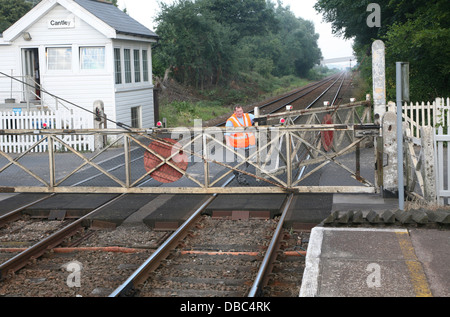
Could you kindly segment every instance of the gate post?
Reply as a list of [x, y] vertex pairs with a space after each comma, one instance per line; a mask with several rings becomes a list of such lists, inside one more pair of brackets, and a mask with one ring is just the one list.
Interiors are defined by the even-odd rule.
[[[384, 125], [384, 116], [386, 112], [385, 63], [385, 47], [384, 42], [380, 40], [375, 40], [372, 45], [372, 66], [373, 88], [374, 123]], [[384, 196], [386, 187], [390, 191], [393, 184], [390, 175], [391, 172], [389, 166], [385, 170], [383, 160], [386, 142], [384, 142], [384, 130], [383, 128], [381, 137], [376, 137], [375, 140], [376, 148], [375, 146], [376, 166], [376, 183], [377, 189], [381, 189]], [[388, 158], [394, 157], [390, 154], [395, 154], [395, 158], [397, 157], [396, 148], [393, 153], [389, 150]], [[397, 173], [396, 163], [394, 169], [396, 175]], [[387, 136], [388, 139], [391, 136]]]
[[[256, 175], [259, 177], [255, 179], [257, 180], [255, 181], [259, 182], [262, 175], [261, 170], [261, 158], [259, 149], [262, 147], [261, 136], [259, 129], [257, 129], [256, 138], [256, 152], [257, 150], [256, 159], [256, 163], [258, 167], [257, 169], [256, 167]], [[258, 127], [259, 125], [260, 111], [259, 107], [254, 107], [254, 115], [255, 121], [254, 126]]]
[[385, 47], [384, 42], [380, 40], [375, 40], [372, 45], [372, 66], [373, 88], [374, 110], [374, 118], [381, 121], [386, 111], [386, 91], [385, 84], [386, 80], [385, 71]]
[[[104, 105], [103, 101], [99, 100], [96, 100], [93, 105], [95, 114], [94, 117], [94, 129], [99, 129], [106, 128], [106, 116], [104, 112]], [[94, 149], [97, 150], [101, 149], [105, 146], [106, 142], [105, 138], [99, 133], [96, 133], [94, 137]]]
[[424, 197], [426, 201], [432, 203], [436, 203], [437, 199], [436, 182], [435, 153], [434, 148], [435, 144], [434, 139], [434, 132], [432, 127], [424, 126], [426, 127], [422, 127], [421, 136], [422, 134], [421, 143], [422, 143], [423, 155], [422, 173], [424, 180]]
[[386, 112], [382, 119], [382, 131], [383, 149], [383, 161], [386, 156], [386, 162], [383, 162], [383, 172], [382, 175], [383, 179], [382, 183], [383, 195], [384, 197], [389, 196], [398, 196], [398, 184], [397, 180], [398, 174], [397, 145], [397, 123], [396, 125], [397, 118], [395, 113], [391, 112]]

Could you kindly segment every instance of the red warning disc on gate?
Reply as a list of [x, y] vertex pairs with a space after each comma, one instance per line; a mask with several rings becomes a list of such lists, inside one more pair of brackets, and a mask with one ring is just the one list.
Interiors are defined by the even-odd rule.
[[[334, 131], [321, 131], [321, 138], [323, 147], [325, 151], [329, 151], [331, 148], [333, 141], [334, 135]], [[326, 114], [323, 119], [322, 122], [322, 124], [333, 124], [332, 116], [330, 114]]]
[[[174, 140], [169, 138], [165, 138], [160, 141], [156, 140], [149, 145], [149, 149], [166, 159], [175, 154], [168, 162], [183, 171], [186, 171], [188, 164], [188, 159], [187, 155], [183, 153], [182, 146]], [[162, 183], [171, 183], [180, 179], [184, 174], [169, 164], [165, 163], [155, 169], [159, 165], [163, 162], [158, 156], [148, 151], [146, 151], [144, 155], [144, 165], [147, 172], [156, 169], [149, 175], [155, 180]]]

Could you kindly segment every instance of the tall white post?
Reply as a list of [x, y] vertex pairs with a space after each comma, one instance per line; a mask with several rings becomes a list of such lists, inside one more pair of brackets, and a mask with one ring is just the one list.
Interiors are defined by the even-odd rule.
[[380, 40], [375, 40], [372, 45], [372, 66], [373, 88], [374, 109], [375, 121], [381, 122], [382, 118], [386, 111], [386, 86], [385, 63], [385, 47], [384, 42]]

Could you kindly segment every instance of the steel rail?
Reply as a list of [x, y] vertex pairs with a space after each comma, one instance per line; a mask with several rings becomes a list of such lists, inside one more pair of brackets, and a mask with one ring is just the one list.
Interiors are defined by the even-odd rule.
[[[248, 294], [248, 297], [255, 297], [263, 295], [263, 287], [267, 284], [268, 278], [268, 274], [272, 271], [273, 263], [276, 258], [280, 243], [281, 234], [286, 216], [289, 209], [293, 200], [294, 194], [290, 193], [286, 200], [284, 204], [282, 213], [277, 226], [260, 267], [254, 282]], [[339, 78], [329, 87], [316, 99], [309, 105], [306, 109], [310, 108], [339, 80]], [[344, 75], [342, 81], [334, 97], [333, 102], [334, 103], [338, 96], [345, 78]], [[301, 171], [298, 177], [300, 179], [305, 170], [306, 165]], [[299, 117], [296, 117], [295, 121]], [[309, 155], [307, 159], [309, 159]]]
[[26, 266], [31, 259], [36, 259], [51, 249], [60, 244], [63, 240], [81, 230], [83, 221], [101, 209], [116, 201], [126, 194], [123, 194], [116, 197], [82, 217], [65, 227], [47, 237], [0, 265], [0, 280], [2, 280], [9, 274], [16, 271], [25, 266]]
[[[83, 221], [98, 211], [104, 208], [118, 200], [128, 193], [122, 193], [107, 202], [93, 210], [84, 216], [78, 219], [72, 223], [30, 247], [19, 254], [0, 265], [0, 280], [4, 279], [7, 275], [20, 269], [28, 264], [29, 260], [38, 258], [46, 252], [60, 244], [65, 239], [82, 229], [82, 225]], [[0, 227], [6, 223], [20, 218], [20, 212], [29, 207], [35, 204], [43, 201], [58, 194], [56, 193], [51, 193], [51, 194], [7, 213], [0, 218]], [[85, 179], [72, 186], [74, 186], [88, 181], [102, 174], [98, 174]], [[114, 157], [103, 161], [102, 163], [115, 158]], [[110, 169], [109, 170], [117, 168], [119, 167], [117, 166]]]
[[337, 92], [332, 102], [331, 102], [330, 106], [333, 106], [338, 98], [340, 92], [344, 83], [346, 77], [345, 74], [344, 75], [339, 87], [338, 88]]
[[[30, 259], [39, 257], [50, 249], [61, 243], [66, 237], [74, 234], [82, 228], [82, 222], [88, 217], [124, 196], [125, 193], [114, 198], [108, 202], [92, 211], [83, 217], [74, 222], [70, 225], [62, 229], [24, 251], [4, 263], [0, 267], [0, 280], [12, 271], [18, 270], [27, 264]], [[202, 210], [212, 202], [218, 194], [215, 193], [197, 210], [191, 218], [195, 218], [201, 214]], [[163, 246], [168, 244], [176, 240], [176, 238], [185, 233], [186, 227], [182, 226], [172, 236], [173, 238], [169, 239]], [[22, 210], [28, 206], [43, 200], [42, 199], [11, 212], [4, 216], [4, 219], [9, 219], [20, 210]], [[142, 278], [142, 274], [136, 274], [137, 281]], [[233, 180], [234, 176], [233, 175], [226, 183], [223, 187]], [[164, 254], [164, 252], [160, 251], [155, 253], [155, 257], [157, 257], [159, 253]], [[143, 274], [146, 274], [147, 270], [142, 270]], [[44, 134], [48, 131], [38, 131]], [[4, 133], [6, 131], [0, 131], [0, 134]], [[153, 262], [153, 259], [148, 261]], [[145, 266], [146, 262], [142, 265]]]
[[262, 295], [262, 289], [267, 282], [267, 273], [270, 272], [274, 261], [276, 257], [276, 251], [279, 249], [281, 233], [283, 229], [283, 225], [288, 211], [293, 200], [294, 194], [289, 194], [284, 204], [282, 214], [280, 218], [277, 226], [271, 241], [266, 252], [254, 282], [249, 292], [248, 297], [254, 297]]
[[[81, 230], [83, 221], [98, 211], [104, 208], [125, 196], [128, 193], [119, 193], [119, 195], [113, 198], [72, 223], [54, 233], [18, 254], [0, 265], [0, 280], [2, 280], [9, 274], [18, 270], [27, 265], [30, 260], [38, 258], [51, 249], [57, 246], [68, 237]], [[0, 217], [0, 227], [5, 223], [16, 220], [20, 217], [19, 213], [23, 210], [35, 204], [45, 200], [57, 194], [58, 193], [51, 193], [50, 195], [39, 199], [26, 205], [20, 207]], [[90, 177], [71, 186], [72, 187], [88, 181], [103, 174], [101, 173]], [[223, 186], [225, 186], [234, 179], [233, 175]], [[118, 166], [108, 169], [108, 171], [118, 168], [124, 164], [119, 164]], [[214, 194], [211, 198], [215, 198], [218, 194]], [[147, 180], [139, 185], [141, 185], [150, 180]], [[111, 158], [103, 161], [107, 161], [114, 158]]]
[[[256, 108], [263, 109], [283, 100], [303, 92], [306, 90], [309, 90], [302, 94], [302, 95], [290, 100], [274, 110], [273, 110], [269, 112], [270, 114], [276, 112], [281, 109], [285, 107], [287, 105], [303, 97], [327, 83], [332, 80], [337, 75], [333, 75], [331, 76], [326, 78], [322, 80], [294, 91], [286, 95], [259, 106]], [[217, 126], [222, 126], [226, 124], [226, 120], [216, 125]], [[253, 113], [255, 111], [253, 110], [249, 110], [249, 113]]]
[[[345, 73], [346, 72], [342, 73], [340, 77], [336, 79], [336, 81], [329, 87], [317, 98], [309, 105], [305, 108], [306, 111], [310, 110], [313, 106], [325, 93], [329, 91], [334, 84], [338, 81], [341, 76], [342, 80], [340, 86], [339, 86], [335, 95], [333, 99], [333, 101], [331, 105], [330, 110], [333, 110], [335, 113], [337, 110], [337, 108], [333, 108], [333, 105], [339, 94], [341, 90], [342, 85], [345, 80]], [[306, 165], [302, 170], [298, 178], [300, 180], [301, 176], [305, 170]], [[300, 113], [299, 115], [294, 118], [293, 122], [297, 121], [301, 115]], [[307, 160], [311, 159], [309, 153], [306, 159]]]
[[[130, 277], [108, 296], [113, 297], [132, 296], [136, 291], [137, 286], [145, 281], [151, 272], [157, 268], [162, 260], [166, 258], [173, 249], [187, 234], [189, 230], [196, 222], [205, 208], [216, 198], [218, 194], [214, 194], [205, 201], [173, 234], [146, 260]], [[265, 277], [267, 272], [272, 264], [276, 254], [275, 251], [278, 247], [285, 218], [293, 199], [294, 194], [290, 193], [287, 197], [283, 207], [282, 215], [279, 221], [264, 259], [261, 265], [255, 281], [248, 295], [252, 297], [261, 292], [262, 286], [266, 281]], [[235, 178], [232, 175], [222, 187], [226, 186]]]
[[[324, 91], [309, 105], [305, 108], [308, 109], [310, 109], [315, 103], [329, 91], [342, 76], [342, 82], [344, 81], [345, 77], [345, 73], [344, 73], [338, 78]], [[337, 97], [335, 97], [339, 94], [341, 85], [338, 89], [334, 99], [333, 98], [333, 103], [335, 99], [336, 100]], [[293, 119], [294, 123], [300, 116], [300, 115]], [[332, 106], [331, 104], [330, 106]]]
[[[136, 291], [136, 287], [147, 279], [150, 273], [158, 267], [161, 261], [165, 259], [167, 256], [188, 233], [190, 229], [197, 221], [207, 206], [211, 204], [214, 199], [219, 195], [214, 193], [171, 235], [130, 277], [108, 296], [111, 297], [120, 297], [131, 296]], [[225, 187], [235, 178], [232, 176], [221, 187]]]
[[[323, 85], [333, 80], [335, 76], [331, 76], [327, 81], [325, 81], [316, 87], [296, 98], [271, 111], [269, 114], [273, 114], [277, 112], [281, 109], [293, 102], [294, 102], [310, 93]], [[338, 76], [338, 77], [328, 88], [321, 93], [319, 97], [315, 99], [312, 103], [305, 108], [306, 109], [310, 108], [313, 104], [325, 94], [339, 79], [345, 73], [343, 73]]]
[[[52, 197], [58, 193], [54, 192], [49, 195], [17, 208], [4, 214], [4, 215], [0, 216], [0, 228], [6, 224], [13, 221], [18, 220], [21, 216], [21, 212], [26, 209], [34, 205]], [[82, 184], [95, 178], [103, 175], [103, 173], [98, 173], [98, 174], [91, 176], [72, 185], [69, 187], [73, 187]], [[74, 173], [72, 172], [61, 180], [60, 179], [56, 185], [61, 183]], [[120, 164], [116, 166], [107, 170], [109, 172], [115, 169], [119, 168], [125, 164]], [[115, 158], [120, 155], [117, 155], [113, 157], [106, 159], [99, 163], [100, 164], [106, 162]], [[76, 169], [80, 169], [84, 166], [82, 165]], [[98, 155], [98, 154], [91, 158], [90, 161]], [[132, 162], [135, 160], [131, 161]]]
[[[327, 92], [328, 92], [335, 83], [342, 77], [342, 80], [333, 99], [333, 101], [329, 110], [334, 110], [335, 112], [338, 108], [333, 108], [333, 105], [339, 94], [341, 90], [342, 85], [345, 80], [345, 72], [340, 74], [340, 75], [324, 92], [307, 106], [304, 110], [296, 111], [291, 113], [287, 112], [283, 113], [283, 115], [288, 114], [294, 115], [298, 114], [292, 121], [295, 123], [301, 116], [307, 113], [311, 113], [314, 109], [311, 109], [316, 102]], [[297, 181], [301, 178], [307, 166], [303, 166], [297, 178]], [[328, 107], [323, 108], [315, 109], [315, 111], [322, 111], [327, 110]], [[311, 157], [309, 153], [305, 160], [308, 161]], [[351, 104], [349, 105], [345, 105], [345, 107], [352, 107], [356, 104]], [[331, 126], [335, 127], [335, 125], [326, 125], [327, 127], [331, 127]]]
[[27, 208], [32, 206], [53, 196], [57, 194], [54, 193], [49, 194], [51, 195], [46, 196], [27, 204], [8, 212], [0, 217], [0, 229], [8, 223], [16, 220], [20, 218], [21, 216], [21, 212]]

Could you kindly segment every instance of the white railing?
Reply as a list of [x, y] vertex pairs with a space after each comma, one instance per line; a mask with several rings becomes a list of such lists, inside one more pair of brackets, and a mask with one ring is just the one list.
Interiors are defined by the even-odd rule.
[[[38, 130], [45, 129], [93, 129], [93, 117], [90, 113], [80, 110], [71, 110], [61, 109], [57, 111], [44, 111], [16, 112], [12, 111], [8, 112], [0, 112], [0, 130], [15, 129], [34, 129]], [[22, 153], [26, 151], [43, 137], [40, 135], [0, 135], [0, 151], [7, 153]], [[66, 144], [80, 151], [94, 151], [94, 136], [65, 135], [60, 137]], [[47, 151], [47, 142], [43, 142], [32, 149], [31, 152], [43, 152]], [[55, 148], [55, 150], [63, 150], [61, 149]]]
[[[438, 204], [450, 204], [450, 161], [448, 161], [450, 154], [450, 147], [448, 146], [450, 139], [448, 128], [450, 124], [450, 98], [436, 98], [434, 102], [410, 103], [404, 103], [402, 106], [403, 128], [404, 136], [405, 164], [409, 170], [407, 174], [410, 190], [414, 190], [416, 182], [425, 198], [429, 198], [434, 196], [426, 196], [427, 188], [435, 187], [434, 201], [437, 197]], [[396, 108], [395, 103], [390, 103], [387, 110], [396, 113]], [[427, 166], [433, 165], [433, 171], [424, 168], [424, 161], [428, 159]], [[431, 134], [424, 139], [423, 133], [428, 128]], [[427, 146], [427, 153], [424, 153], [424, 146]]]
[[[450, 120], [450, 98], [436, 98], [436, 100], [432, 102], [410, 103], [404, 103], [402, 106], [402, 114], [404, 122], [408, 123], [409, 130], [409, 134], [413, 139], [415, 144], [420, 144], [421, 132], [422, 127], [437, 127], [441, 126], [445, 127], [449, 126]], [[396, 112], [395, 106], [390, 110]]]

